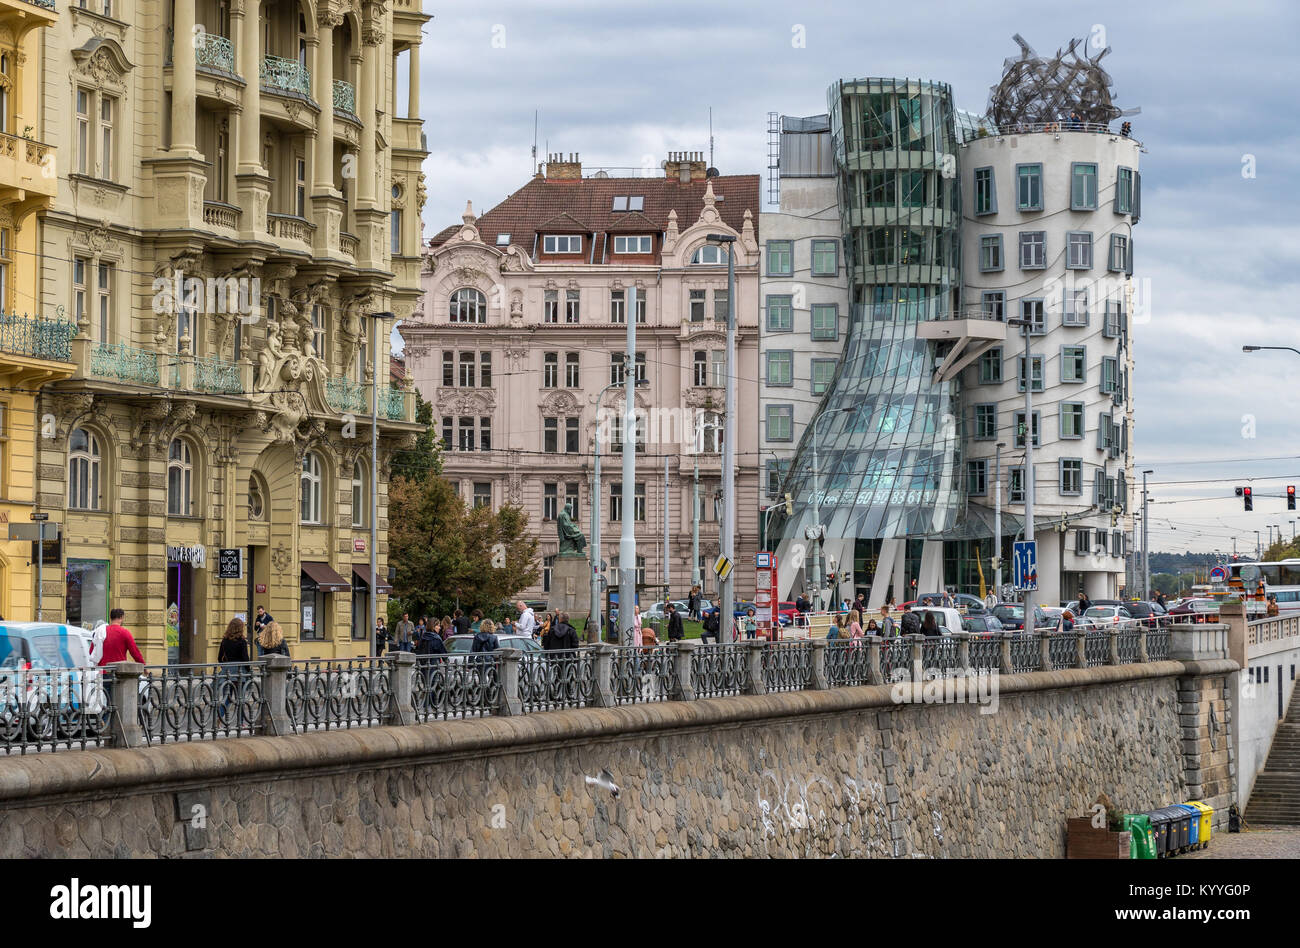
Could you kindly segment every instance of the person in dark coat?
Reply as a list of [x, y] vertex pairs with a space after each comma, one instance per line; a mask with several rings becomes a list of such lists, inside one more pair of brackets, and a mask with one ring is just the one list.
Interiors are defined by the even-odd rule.
[[669, 641], [681, 641], [684, 637], [684, 628], [682, 619], [680, 615], [673, 604], [669, 603], [667, 607], [669, 613], [667, 635]]
[[568, 613], [558, 613], [551, 627], [543, 637], [542, 647], [547, 651], [570, 650], [575, 650], [580, 646], [576, 630], [570, 623]]
[[454, 634], [459, 634], [461, 635], [470, 634], [472, 620], [459, 609], [455, 609], [453, 616], [453, 625], [455, 629]]
[[442, 638], [437, 629], [430, 625], [422, 628], [414, 650], [416, 655], [446, 655], [446, 649]]
[[703, 630], [701, 636], [701, 644], [705, 643], [708, 639], [712, 638], [715, 644], [720, 641], [720, 614], [717, 608], [709, 609], [704, 615], [703, 622]]
[[902, 607], [902, 614], [899, 621], [900, 629], [902, 635], [921, 634], [921, 623], [917, 615], [911, 611], [910, 604], [904, 603]]
[[227, 709], [237, 696], [238, 680], [248, 677], [247, 668], [241, 665], [250, 661], [248, 642], [245, 635], [245, 624], [243, 619], [236, 617], [230, 621], [219, 646], [217, 661], [220, 667], [218, 692], [223, 701], [217, 710], [219, 719], [224, 723]]

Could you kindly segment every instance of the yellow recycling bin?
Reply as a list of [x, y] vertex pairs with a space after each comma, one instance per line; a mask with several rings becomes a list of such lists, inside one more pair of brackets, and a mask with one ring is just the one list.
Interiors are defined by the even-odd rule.
[[1199, 801], [1187, 801], [1186, 805], [1199, 811], [1198, 844], [1201, 849], [1208, 847], [1212, 830], [1211, 826], [1213, 813], [1213, 807]]

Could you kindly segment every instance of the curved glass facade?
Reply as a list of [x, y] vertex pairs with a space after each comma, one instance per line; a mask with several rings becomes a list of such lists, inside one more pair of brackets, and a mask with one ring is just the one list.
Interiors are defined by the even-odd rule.
[[918, 337], [918, 325], [960, 312], [961, 274], [961, 210], [954, 109], [948, 85], [914, 80], [864, 79], [835, 83], [828, 94], [850, 296], [850, 326], [836, 372], [811, 424], [803, 433], [794, 463], [781, 488], [795, 497], [795, 514], [773, 516], [774, 536], [794, 539], [816, 520], [816, 504], [829, 539], [936, 536], [953, 530], [964, 506], [955, 382], [934, 382], [935, 344]]

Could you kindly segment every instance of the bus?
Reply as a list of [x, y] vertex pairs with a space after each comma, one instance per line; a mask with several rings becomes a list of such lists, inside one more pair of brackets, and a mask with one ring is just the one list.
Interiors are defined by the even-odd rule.
[[1263, 581], [1266, 595], [1275, 595], [1281, 614], [1300, 613], [1300, 558], [1292, 558], [1271, 562], [1248, 562], [1223, 564], [1228, 574], [1227, 586], [1230, 592], [1245, 597], [1252, 596], [1257, 592], [1259, 581]]

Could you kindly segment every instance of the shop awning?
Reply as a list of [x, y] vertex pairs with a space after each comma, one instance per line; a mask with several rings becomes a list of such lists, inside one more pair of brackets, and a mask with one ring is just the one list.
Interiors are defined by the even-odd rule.
[[[369, 564], [353, 564], [352, 569], [354, 576], [358, 579], [369, 589], [372, 585]], [[375, 590], [378, 595], [388, 595], [392, 593], [392, 587], [386, 581], [381, 578]]]
[[347, 592], [351, 590], [351, 584], [336, 572], [326, 563], [302, 561], [301, 566], [302, 573], [323, 592]]

